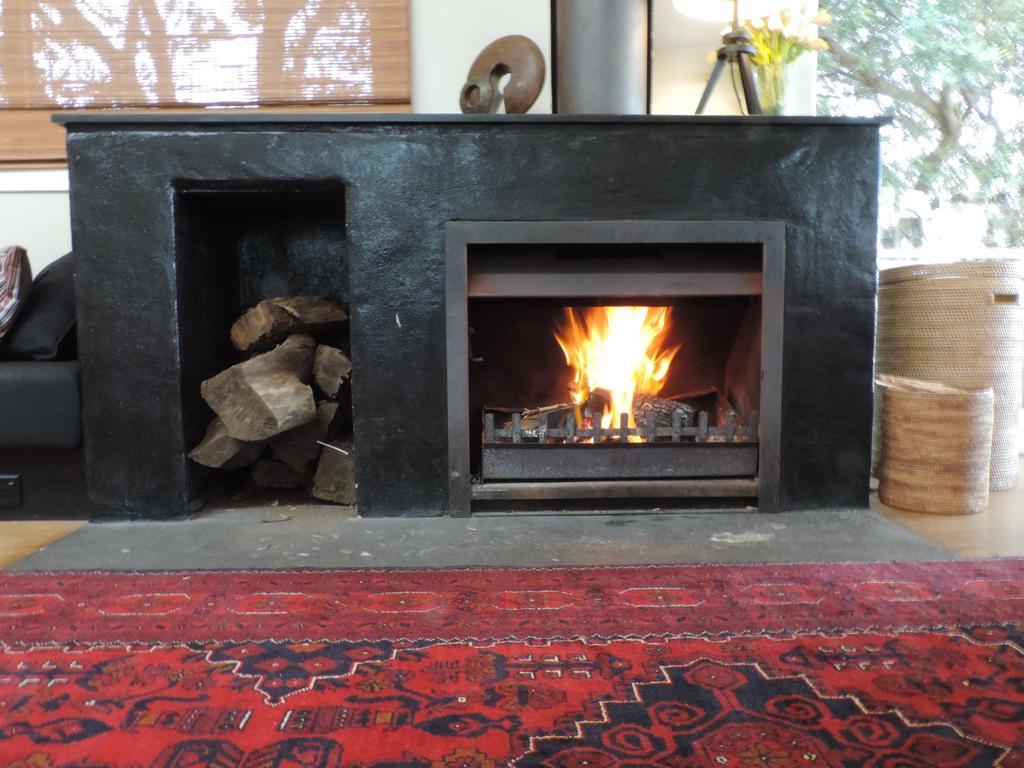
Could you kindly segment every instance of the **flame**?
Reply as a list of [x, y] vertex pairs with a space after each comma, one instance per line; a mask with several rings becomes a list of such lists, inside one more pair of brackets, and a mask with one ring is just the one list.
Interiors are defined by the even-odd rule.
[[567, 363], [574, 371], [574, 378], [569, 388], [574, 403], [583, 404], [594, 390], [603, 389], [609, 391], [611, 403], [605, 406], [601, 421], [602, 428], [617, 426], [618, 414], [627, 413], [630, 427], [636, 426], [632, 413], [633, 398], [637, 394], [655, 395], [660, 392], [672, 361], [680, 347], [669, 348], [664, 344], [669, 328], [670, 307], [608, 306], [581, 309], [566, 308], [565, 322], [555, 333], [555, 338], [562, 349]]

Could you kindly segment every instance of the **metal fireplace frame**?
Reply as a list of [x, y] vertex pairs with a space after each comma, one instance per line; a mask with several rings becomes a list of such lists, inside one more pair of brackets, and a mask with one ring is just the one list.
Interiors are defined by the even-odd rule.
[[[445, 276], [449, 513], [456, 517], [471, 515], [473, 501], [580, 500], [590, 499], [757, 498], [760, 511], [777, 511], [780, 507], [780, 471], [786, 226], [784, 222], [680, 221], [452, 221], [445, 224], [446, 271]], [[685, 478], [662, 480], [539, 481], [528, 483], [487, 483], [474, 486], [471, 481], [469, 394], [469, 298], [514, 297], [614, 298], [618, 295], [653, 300], [703, 296], [761, 296], [761, 405], [758, 417], [760, 434], [757, 476], [752, 478]], [[647, 272], [632, 274], [628, 289], [609, 293], [609, 278], [623, 273], [586, 272], [575, 276], [573, 291], [566, 293], [561, 276], [529, 272], [528, 258], [522, 269], [488, 271], [471, 275], [468, 252], [472, 246], [506, 246], [659, 245], [755, 245], [761, 248], [761, 270], [757, 273], [733, 270]]]

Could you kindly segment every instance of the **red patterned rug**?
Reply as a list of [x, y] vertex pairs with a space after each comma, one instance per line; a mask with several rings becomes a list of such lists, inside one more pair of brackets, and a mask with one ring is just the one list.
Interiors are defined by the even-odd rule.
[[894, 564], [351, 571], [0, 574], [0, 766], [7, 768], [330, 768], [490, 768], [501, 766], [564, 768], [713, 768], [1024, 766], [1024, 560]]

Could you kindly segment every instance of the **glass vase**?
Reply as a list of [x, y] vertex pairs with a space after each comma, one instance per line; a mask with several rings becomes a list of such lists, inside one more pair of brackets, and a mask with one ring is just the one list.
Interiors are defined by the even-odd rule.
[[782, 115], [786, 113], [785, 105], [789, 71], [788, 65], [780, 63], [770, 63], [755, 67], [760, 102], [763, 114], [768, 115]]

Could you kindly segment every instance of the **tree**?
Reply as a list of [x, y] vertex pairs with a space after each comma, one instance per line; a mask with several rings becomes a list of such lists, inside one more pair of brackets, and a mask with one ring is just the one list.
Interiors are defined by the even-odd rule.
[[825, 0], [835, 20], [820, 35], [830, 44], [830, 52], [819, 57], [822, 111], [836, 113], [869, 112], [893, 114], [895, 126], [887, 131], [883, 183], [899, 195], [913, 189], [927, 194], [934, 205], [960, 200], [982, 205], [988, 217], [988, 245], [1024, 247], [1024, 4], [1019, 0]]

